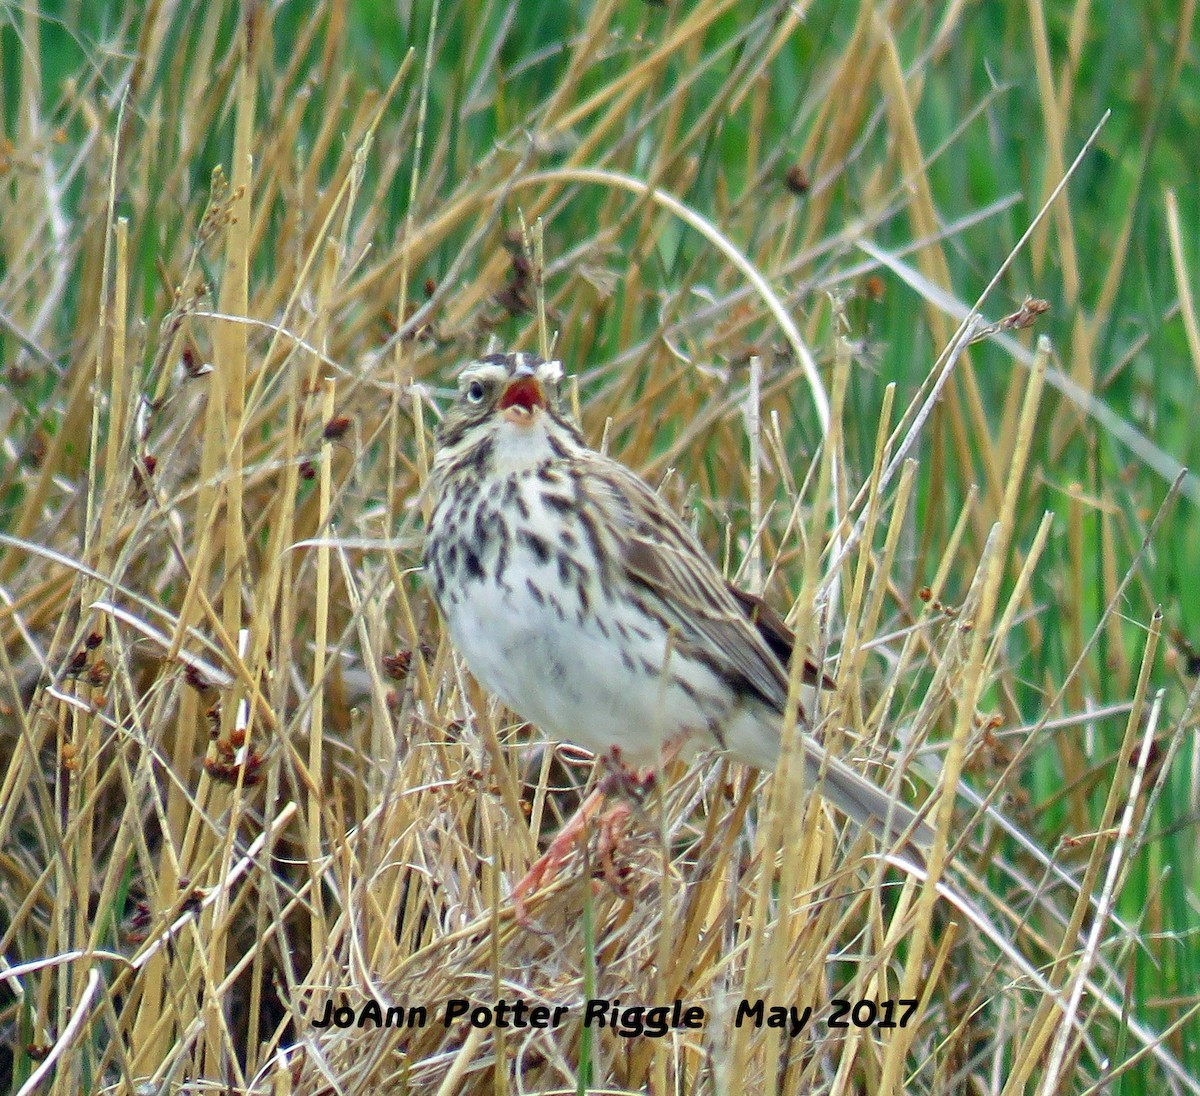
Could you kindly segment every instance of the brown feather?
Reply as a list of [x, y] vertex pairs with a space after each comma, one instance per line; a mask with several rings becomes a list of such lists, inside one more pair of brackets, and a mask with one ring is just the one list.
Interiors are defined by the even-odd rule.
[[[760, 599], [726, 582], [694, 536], [650, 487], [625, 467], [590, 452], [578, 458], [589, 463], [585, 481], [604, 487], [606, 496], [595, 499], [606, 509], [628, 577], [648, 590], [679, 635], [679, 641], [730, 665], [742, 690], [752, 692], [779, 714], [784, 710], [788, 692], [787, 668], [795, 638], [785, 622]], [[912, 826], [914, 838], [903, 847], [913, 859], [923, 863], [923, 849], [932, 845], [933, 829], [908, 808], [840, 759], [832, 756], [807, 734], [801, 734], [800, 743], [810, 781], [820, 781], [824, 796], [886, 843]], [[833, 685], [831, 680], [806, 658], [805, 677], [809, 684]]]
[[[653, 591], [671, 617], [683, 640], [707, 649], [713, 656], [732, 661], [741, 681], [781, 714], [789, 692], [787, 670], [795, 639], [785, 622], [763, 600], [725, 581], [690, 530], [677, 518], [666, 503], [639, 478], [620, 465], [606, 461], [594, 471], [612, 489], [613, 526], [623, 533], [620, 546], [629, 576]], [[830, 687], [834, 682], [806, 657], [803, 682]]]
[[[739, 603], [747, 618], [782, 665], [789, 666], [796, 637], [784, 620], [761, 598], [727, 582], [727, 589]], [[829, 675], [823, 672], [814, 660], [806, 656], [802, 680], [807, 685], [831, 689], [836, 684]]]

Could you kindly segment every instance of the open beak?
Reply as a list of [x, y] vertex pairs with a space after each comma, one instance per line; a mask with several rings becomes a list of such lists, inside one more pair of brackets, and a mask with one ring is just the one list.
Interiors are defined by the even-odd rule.
[[512, 380], [502, 394], [497, 406], [499, 410], [505, 411], [511, 408], [520, 408], [527, 414], [531, 414], [534, 408], [547, 408], [547, 402], [541, 386], [536, 377], [530, 374], [518, 376]]

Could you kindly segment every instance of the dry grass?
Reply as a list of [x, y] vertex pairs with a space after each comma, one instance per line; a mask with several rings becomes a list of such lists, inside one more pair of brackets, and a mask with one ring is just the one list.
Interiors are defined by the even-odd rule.
[[[97, 45], [58, 99], [42, 88], [39, 36], [62, 31], [30, 9], [18, 17], [20, 98], [1, 200], [6, 375], [0, 552], [0, 1013], [16, 1090], [369, 1091], [1054, 1092], [1137, 1082], [1193, 1093], [1196, 1023], [1180, 888], [1151, 841], [1161, 792], [1180, 787], [1172, 767], [1197, 697], [1164, 692], [1152, 565], [1177, 502], [1198, 487], [1143, 429], [1098, 398], [1099, 345], [1120, 281], [1106, 275], [1099, 303], [1062, 329], [1066, 346], [1034, 345], [1027, 314], [985, 329], [966, 303], [1000, 266], [956, 290], [956, 252], [1006, 201], [947, 220], [932, 190], [945, 150], [924, 136], [920, 98], [958, 28], [866, 4], [811, 60], [794, 105], [772, 98], [806, 31], [794, 9], [740, 17], [727, 2], [633, 14], [599, 3], [553, 52], [496, 60], [491, 35], [522, 16], [492, 5], [475, 24], [443, 9], [436, 47], [407, 53], [373, 95], [354, 76], [353, 26], [336, 4], [285, 28], [266, 7], [193, 14], [152, 6]], [[481, 694], [456, 663], [416, 572], [438, 389], [493, 338], [517, 348], [557, 343], [589, 437], [655, 481], [695, 522], [717, 559], [784, 609], [837, 679], [820, 702], [821, 732], [928, 809], [941, 834], [925, 877], [899, 870], [826, 811], [787, 766], [769, 780], [714, 760], [672, 773], [639, 809], [613, 886], [594, 843], [531, 908], [541, 932], [517, 926], [505, 895], [590, 777]], [[1073, 205], [1060, 194], [1019, 255], [1036, 275], [1056, 252], [1067, 315], [1083, 290]], [[578, 1023], [587, 999], [704, 1007], [704, 1024], [656, 1038]], [[1040, 206], [1078, 152], [1060, 122], [1072, 94], [1033, 33], [1048, 150]], [[569, 1005], [569, 1019], [548, 1031], [442, 1023], [449, 1000]], [[1086, 489], [1054, 462], [1097, 459], [1095, 431], [1116, 435], [1149, 470], [1141, 491], [1099, 474]], [[326, 1003], [428, 1008], [425, 1027], [315, 1027]], [[904, 1026], [831, 1026], [836, 999], [918, 1002]], [[734, 1022], [742, 999], [814, 1011], [802, 1035]], [[874, 374], [876, 324], [912, 364], [892, 385]], [[1154, 994], [1127, 995], [1139, 950], [1167, 974]], [[1180, 286], [1189, 261], [1171, 205]]]

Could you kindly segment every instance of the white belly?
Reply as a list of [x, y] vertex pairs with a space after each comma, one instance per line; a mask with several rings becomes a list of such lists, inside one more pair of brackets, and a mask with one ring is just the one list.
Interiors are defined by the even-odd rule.
[[[656, 642], [635, 637], [632, 646], [624, 647], [611, 626], [604, 636], [593, 614], [578, 613], [578, 599], [564, 596], [557, 608], [544, 596], [540, 602], [522, 580], [504, 591], [492, 584], [469, 583], [450, 617], [450, 635], [474, 676], [507, 705], [552, 738], [577, 744], [601, 755], [616, 746], [625, 762], [637, 766], [653, 765], [666, 741], [685, 732], [704, 732], [709, 718], [673, 681], [665, 637]], [[620, 657], [623, 648], [634, 669]], [[548, 579], [554, 572], [543, 568]]]

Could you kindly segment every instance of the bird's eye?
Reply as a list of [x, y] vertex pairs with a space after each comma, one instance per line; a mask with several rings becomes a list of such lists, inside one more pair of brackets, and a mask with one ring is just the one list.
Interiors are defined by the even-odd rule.
[[471, 381], [466, 390], [466, 395], [469, 402], [477, 404], [483, 400], [485, 393], [484, 385], [478, 380]]

